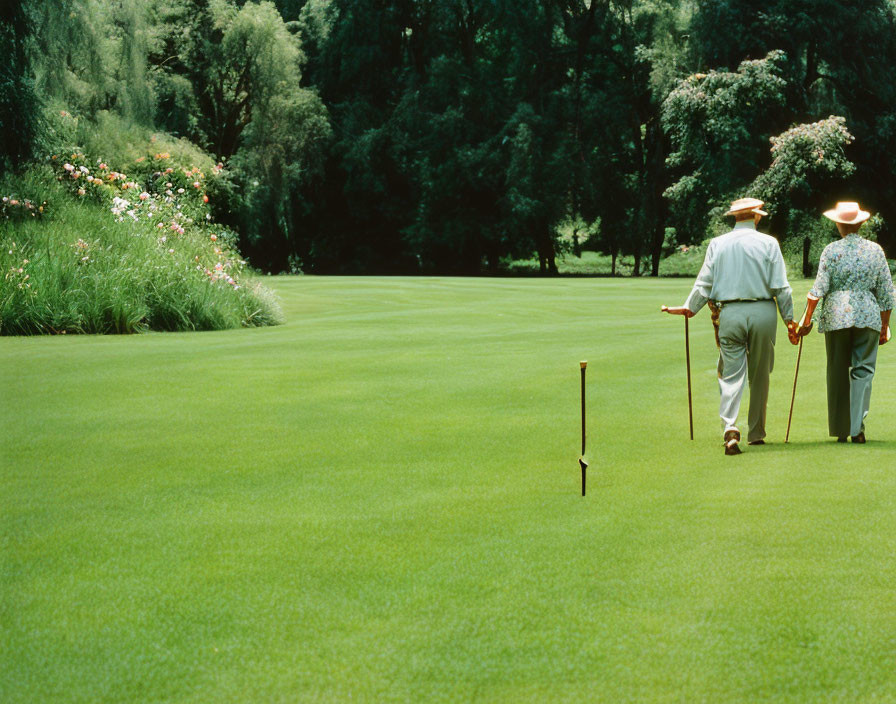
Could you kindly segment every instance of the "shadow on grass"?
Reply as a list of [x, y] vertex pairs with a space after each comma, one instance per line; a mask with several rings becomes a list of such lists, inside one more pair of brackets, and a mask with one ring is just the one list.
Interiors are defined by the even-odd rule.
[[[788, 452], [799, 449], [834, 448], [838, 451], [847, 451], [842, 449], [854, 445], [851, 441], [846, 443], [838, 443], [835, 438], [825, 440], [795, 441], [786, 442], [782, 441], [766, 440], [765, 446], [749, 446], [747, 451], [764, 453], [775, 452]], [[892, 449], [890, 441], [878, 440], [867, 440], [864, 445], [865, 449], [879, 450]]]

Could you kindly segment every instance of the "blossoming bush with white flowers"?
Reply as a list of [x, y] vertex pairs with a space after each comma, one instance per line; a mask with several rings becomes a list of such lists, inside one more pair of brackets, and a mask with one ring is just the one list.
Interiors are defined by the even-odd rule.
[[23, 177], [0, 183], [0, 334], [67, 333], [128, 333], [146, 330], [205, 330], [281, 323], [283, 316], [271, 293], [256, 282], [236, 249], [234, 233], [212, 222], [209, 207], [209, 185], [223, 165], [186, 165], [152, 142], [149, 150], [124, 169], [76, 150], [49, 156], [46, 164], [29, 170]]

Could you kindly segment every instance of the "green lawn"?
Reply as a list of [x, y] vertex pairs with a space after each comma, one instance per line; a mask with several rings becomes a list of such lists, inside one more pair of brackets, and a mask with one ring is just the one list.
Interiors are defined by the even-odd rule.
[[[790, 446], [783, 445], [796, 353], [780, 330], [769, 412], [770, 446], [724, 458], [717, 419], [716, 354], [707, 312], [690, 323], [696, 441], [688, 440], [682, 319], [660, 315], [659, 305], [681, 303], [690, 288], [688, 280], [303, 278], [270, 279], [289, 320], [284, 326], [223, 332], [103, 337], [0, 338], [0, 702], [588, 701], [743, 702], [896, 701], [896, 393], [896, 351], [882, 349], [865, 446], [839, 445], [826, 438], [823, 339], [814, 332], [805, 345]], [[579, 496], [579, 359], [588, 359], [589, 496]], [[796, 283], [799, 301], [809, 282]]]

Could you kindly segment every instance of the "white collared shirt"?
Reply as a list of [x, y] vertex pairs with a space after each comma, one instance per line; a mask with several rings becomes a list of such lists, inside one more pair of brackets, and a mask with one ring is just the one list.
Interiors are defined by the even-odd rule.
[[711, 240], [706, 252], [705, 259], [685, 306], [695, 313], [709, 301], [758, 300], [776, 299], [782, 319], [788, 321], [793, 319], [793, 308], [791, 288], [788, 282], [785, 265], [778, 241], [770, 236], [756, 231], [754, 222], [746, 220], [737, 222], [732, 231]]

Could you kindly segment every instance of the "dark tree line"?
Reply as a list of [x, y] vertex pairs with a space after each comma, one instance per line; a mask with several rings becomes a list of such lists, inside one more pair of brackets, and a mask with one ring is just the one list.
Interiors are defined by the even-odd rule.
[[544, 272], [556, 271], [556, 230], [562, 219], [580, 216], [587, 222], [601, 221], [601, 247], [612, 254], [629, 253], [658, 265], [665, 233], [664, 166], [666, 147], [648, 47], [678, 55], [684, 27], [673, 4], [550, 1], [480, 2], [337, 2], [306, 3], [298, 17], [309, 60], [303, 80], [317, 89], [329, 110], [335, 137], [328, 165], [327, 206], [312, 213], [307, 225], [308, 247], [303, 255], [324, 271], [366, 268], [397, 272], [429, 271], [460, 272], [497, 271], [503, 258], [537, 255]]
[[0, 16], [0, 35], [11, 49], [0, 72], [1, 158], [15, 167], [40, 140], [41, 109], [59, 102], [89, 115], [103, 109], [187, 137], [227, 164], [215, 215], [242, 232], [242, 248], [256, 266], [276, 271], [293, 268], [316, 273], [496, 273], [512, 258], [537, 256], [544, 273], [556, 272], [560, 224], [576, 222], [595, 233], [584, 246], [635, 259], [635, 272], [657, 274], [661, 257], [677, 244], [698, 243], [710, 234], [714, 216], [728, 199], [753, 191], [770, 203], [773, 232], [781, 238], [805, 236], [821, 208], [849, 194], [883, 215], [878, 235], [888, 244], [896, 214], [896, 84], [889, 75], [896, 55], [896, 12], [892, 1], [774, 0], [514, 0], [279, 0], [275, 3], [232, 0], [70, 0], [67, 13], [48, 0], [8, 3]]

